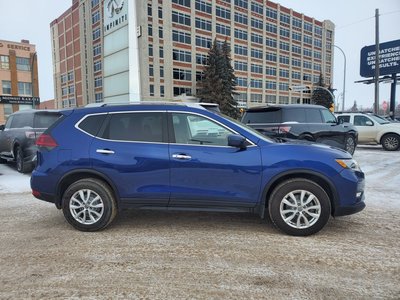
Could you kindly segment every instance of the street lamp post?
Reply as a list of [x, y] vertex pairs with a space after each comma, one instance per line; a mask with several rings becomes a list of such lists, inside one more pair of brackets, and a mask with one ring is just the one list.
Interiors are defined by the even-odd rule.
[[31, 63], [31, 81], [32, 87], [31, 85], [32, 93], [32, 108], [34, 109], [36, 108], [35, 103], [35, 87], [34, 83], [35, 83], [34, 77], [35, 79], [34, 65], [35, 61], [37, 58], [37, 52], [35, 52], [32, 54]]
[[344, 52], [339, 46], [335, 45], [333, 46], [337, 48], [341, 51], [342, 55], [343, 53], [344, 61], [344, 67], [343, 84], [343, 92], [342, 96], [343, 100], [342, 105], [342, 110], [344, 113], [345, 101], [345, 93], [346, 77], [346, 56]]

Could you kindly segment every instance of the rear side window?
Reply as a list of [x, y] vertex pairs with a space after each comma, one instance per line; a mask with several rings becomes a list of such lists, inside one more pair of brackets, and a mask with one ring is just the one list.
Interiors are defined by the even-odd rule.
[[350, 116], [338, 116], [338, 120], [340, 121], [349, 123], [350, 121]]
[[60, 116], [62, 114], [58, 113], [41, 113], [39, 114], [35, 114], [34, 121], [34, 128], [46, 128], [50, 127], [53, 123], [55, 123]]
[[243, 123], [247, 124], [258, 123], [281, 123], [282, 117], [282, 111], [279, 107], [279, 109], [270, 109], [266, 111], [261, 110], [259, 111], [248, 111], [245, 115], [243, 119]]
[[11, 125], [11, 128], [22, 128], [27, 127], [34, 128], [32, 127], [33, 123], [33, 114], [31, 113], [25, 113], [21, 114], [18, 114], [14, 115]]
[[306, 123], [306, 120], [305, 109], [298, 109], [290, 108], [283, 111], [283, 122], [291, 122]]
[[94, 136], [96, 136], [98, 133], [107, 115], [105, 114], [101, 114], [103, 115], [94, 115], [86, 117], [78, 126], [79, 128], [88, 133]]
[[306, 115], [307, 123], [323, 123], [322, 121], [322, 117], [319, 109], [307, 109], [306, 111]]
[[113, 140], [131, 141], [154, 142], [163, 142], [163, 126], [165, 115], [164, 113], [154, 112], [147, 112], [141, 113], [128, 113], [112, 114], [106, 127], [102, 135], [103, 138]]

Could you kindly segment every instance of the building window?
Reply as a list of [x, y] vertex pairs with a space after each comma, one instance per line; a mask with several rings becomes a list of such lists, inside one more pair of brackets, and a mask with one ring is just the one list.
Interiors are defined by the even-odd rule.
[[149, 88], [150, 92], [150, 96], [154, 96], [154, 85], [150, 85]]
[[276, 103], [276, 95], [266, 95], [266, 103]]
[[258, 49], [252, 48], [251, 51], [251, 57], [259, 59], [263, 59], [263, 53], [262, 51]]
[[12, 104], [3, 104], [4, 110], [4, 116], [7, 117], [11, 114], [13, 113], [13, 111]]
[[179, 12], [173, 11], [172, 14], [172, 22], [188, 26], [192, 25], [191, 24], [190, 15], [187, 15]]
[[94, 62], [94, 72], [96, 72], [101, 71], [102, 67], [102, 65], [101, 61], [98, 61]]
[[231, 31], [230, 27], [219, 23], [216, 24], [216, 29], [217, 33], [224, 35], [229, 36], [231, 35]]
[[247, 87], [247, 78], [241, 77], [236, 77], [236, 82], [237, 86], [246, 87]]
[[74, 98], [70, 98], [69, 100], [68, 98], [69, 107], [75, 107], [76, 105], [76, 99]]
[[277, 57], [276, 53], [267, 52], [266, 55], [266, 60], [269, 61], [275, 62], [277, 61]]
[[235, 38], [242, 39], [242, 40], [246, 40], [246, 42], [248, 38], [248, 34], [247, 31], [243, 30], [242, 30], [235, 28], [234, 33]]
[[0, 56], [0, 69], [7, 70], [9, 69], [9, 56], [1, 55]]
[[62, 88], [62, 96], [68, 95], [68, 89], [69, 88], [66, 87]]
[[322, 57], [322, 56], [321, 52], [317, 51], [314, 51], [314, 58], [317, 59], [321, 59]]
[[179, 80], [192, 81], [191, 70], [186, 70], [178, 69], [174, 68], [173, 71], [173, 79]]
[[279, 96], [279, 104], [289, 104], [289, 97], [287, 96]]
[[304, 50], [303, 48], [303, 52], [304, 56], [311, 57], [312, 57], [312, 50], [310, 49], [305, 48]]
[[159, 56], [160, 58], [164, 58], [164, 51], [163, 46], [160, 46], [159, 49]]
[[172, 0], [172, 2], [183, 6], [190, 7], [190, 2], [192, 1], [188, 0]]
[[100, 22], [100, 15], [99, 11], [97, 11], [93, 13], [92, 16], [92, 24], [94, 24], [98, 22], [99, 20]]
[[289, 86], [288, 83], [283, 82], [279, 82], [279, 90], [283, 91], [287, 91], [289, 90]]
[[32, 96], [32, 84], [29, 82], [18, 82], [18, 95], [23, 96]]
[[196, 46], [207, 48], [211, 48], [211, 38], [207, 38], [202, 36], [196, 36]]
[[307, 35], [304, 35], [303, 39], [304, 37], [304, 43], [307, 44], [312, 45], [312, 37]]
[[202, 65], [206, 65], [207, 63], [208, 55], [199, 53], [196, 53], [196, 64]]
[[74, 73], [75, 72], [72, 71], [68, 72], [67, 77], [68, 81], [73, 81], [74, 79]]
[[68, 75], [65, 74], [61, 75], [60, 80], [61, 78], [61, 84], [65, 83], [66, 81], [67, 83], [67, 76]]
[[211, 31], [211, 21], [203, 19], [196, 17], [195, 22], [195, 27], [203, 30], [210, 31]]
[[239, 45], [236, 45], [235, 43], [234, 48], [234, 53], [240, 55], [246, 56], [248, 55], [248, 51], [247, 47]]
[[99, 4], [99, 0], [92, 0], [91, 2], [92, 8]]
[[219, 17], [230, 20], [231, 18], [231, 14], [230, 10], [217, 6], [216, 9], [216, 15]]
[[250, 102], [255, 103], [262, 103], [262, 94], [253, 94], [253, 92], [250, 96]]
[[150, 44], [148, 46], [148, 53], [151, 58], [153, 55], [153, 46], [154, 45]]
[[162, 66], [160, 66], [160, 78], [164, 78], [164, 67]]
[[149, 67], [149, 76], [152, 77], [154, 76], [154, 66], [150, 64]]
[[268, 18], [275, 19], [276, 21], [277, 17], [277, 11], [271, 8], [267, 7], [266, 10], [266, 15]]
[[252, 88], [260, 88], [261, 90], [262, 86], [262, 80], [260, 79], [251, 79], [250, 84]]
[[103, 102], [103, 93], [95, 93], [95, 101], [96, 103]]
[[30, 59], [29, 58], [17, 57], [16, 56], [16, 60], [17, 70], [24, 71], [30, 71], [31, 69], [30, 63]]
[[93, 41], [94, 41], [100, 38], [101, 32], [100, 33], [100, 28], [98, 28], [94, 30], [93, 33]]
[[164, 97], [165, 95], [165, 89], [163, 85], [161, 85], [160, 88], [160, 97]]
[[75, 89], [74, 85], [70, 85], [69, 87], [68, 85], [68, 94], [74, 94], [75, 90]]
[[189, 51], [180, 50], [176, 49], [173, 49], [173, 60], [178, 61], [187, 62], [191, 62], [191, 52]]
[[313, 25], [311, 23], [305, 22], [304, 23], [304, 30], [306, 31], [313, 32]]
[[253, 43], [257, 43], [262, 45], [263, 43], [263, 39], [262, 35], [257, 34], [255, 33], [251, 33], [251, 40]]
[[236, 12], [235, 13], [234, 18], [235, 22], [236, 22], [246, 25], [248, 24], [248, 19], [246, 15]]
[[153, 5], [149, 4], [147, 6], [147, 12], [148, 16], [152, 16], [152, 6]]
[[301, 78], [301, 73], [300, 72], [292, 71], [292, 79], [300, 80]]
[[173, 41], [174, 41], [187, 44], [191, 44], [191, 35], [190, 33], [182, 32], [175, 30], [173, 30], [172, 35]]
[[292, 45], [292, 52], [297, 54], [301, 55], [301, 54], [302, 50], [301, 52], [301, 47], [294, 45]]
[[311, 81], [312, 79], [311, 74], [305, 73], [303, 76], [303, 80], [307, 81]]
[[296, 32], [292, 32], [292, 38], [293, 40], [301, 42], [302, 38], [302, 37], [301, 33]]
[[94, 84], [95, 88], [102, 87], [102, 77], [95, 77]]
[[289, 43], [281, 41], [280, 42], [280, 49], [285, 51], [289, 51], [290, 49]]
[[266, 67], [266, 75], [275, 76], [276, 76], [277, 72], [277, 69], [273, 67]]
[[185, 94], [189, 96], [192, 94], [191, 88], [183, 87], [173, 87], [173, 92], [174, 96], [178, 96], [182, 94]]
[[255, 64], [251, 64], [251, 72], [254, 73], [262, 74], [263, 73], [263, 69], [262, 65]]
[[299, 29], [301, 29], [302, 25], [302, 20], [297, 18], [293, 18], [292, 20], [292, 24], [294, 28], [295, 27]]
[[235, 71], [246, 71], [248, 70], [248, 66], [247, 62], [238, 61], [234, 61], [234, 67]]
[[318, 39], [314, 39], [314, 46], [317, 47], [322, 48], [322, 40]]
[[276, 82], [274, 81], [266, 81], [266, 89], [276, 90]]
[[279, 69], [279, 76], [283, 78], [289, 78], [289, 70], [285, 69]]
[[96, 56], [101, 54], [101, 44], [98, 44], [94, 46], [93, 51], [93, 56]]
[[11, 81], [7, 81], [3, 80], [2, 83], [2, 93], [5, 94], [11, 94]]
[[235, 0], [234, 3], [235, 5], [243, 8], [246, 9], [248, 8], [248, 0]]
[[263, 21], [259, 19], [251, 18], [251, 27], [256, 28], [262, 30], [264, 26]]
[[255, 2], [251, 2], [251, 11], [257, 13], [261, 15], [263, 15], [263, 5]]
[[288, 29], [284, 28], [281, 27], [280, 30], [280, 35], [281, 37], [285, 37], [289, 38], [290, 36], [290, 31]]
[[301, 67], [301, 60], [293, 58], [292, 59], [292, 66], [297, 67]]
[[289, 25], [290, 23], [290, 15], [284, 14], [285, 13], [281, 13], [280, 16], [280, 23], [283, 24]]
[[212, 10], [212, 7], [210, 3], [200, 0], [196, 0], [195, 3], [195, 9], [206, 13], [209, 14], [211, 14]]
[[151, 24], [148, 24], [148, 36], [153, 36], [153, 28]]
[[267, 23], [266, 26], [266, 31], [269, 32], [276, 34], [277, 32], [277, 26], [273, 24], [269, 23]]
[[158, 18], [161, 19], [163, 18], [163, 14], [162, 7], [158, 7]]
[[322, 36], [322, 28], [318, 26], [316, 26], [315, 25], [314, 30], [315, 35], [320, 36]]
[[303, 61], [303, 67], [306, 69], [311, 69], [312, 67], [312, 63], [309, 61]]
[[163, 29], [160, 25], [159, 28], [159, 32], [158, 30], [159, 36], [159, 38], [162, 39], [163, 37]]
[[266, 46], [273, 48], [276, 48], [277, 46], [277, 41], [276, 39], [268, 38], [266, 40]]

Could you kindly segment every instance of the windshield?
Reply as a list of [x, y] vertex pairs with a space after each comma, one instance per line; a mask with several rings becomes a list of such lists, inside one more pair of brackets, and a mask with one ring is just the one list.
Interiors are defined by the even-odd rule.
[[380, 124], [390, 124], [390, 122], [385, 119], [380, 117], [381, 116], [373, 115], [369, 115], [372, 119]]
[[262, 134], [256, 130], [246, 125], [239, 121], [221, 113], [219, 113], [219, 115], [227, 119], [239, 127], [245, 130], [250, 132], [258, 138], [265, 141], [270, 142], [275, 142], [274, 140]]

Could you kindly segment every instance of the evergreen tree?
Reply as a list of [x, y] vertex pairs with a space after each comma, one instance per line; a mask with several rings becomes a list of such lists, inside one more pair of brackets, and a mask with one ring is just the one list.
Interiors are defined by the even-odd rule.
[[218, 103], [221, 111], [221, 112], [234, 118], [239, 117], [239, 112], [237, 108], [237, 103], [233, 97], [235, 94], [236, 78], [234, 74], [234, 70], [231, 64], [230, 49], [228, 43], [225, 41], [220, 48], [215, 39], [208, 53], [207, 64], [203, 72], [202, 80], [198, 82], [199, 90], [197, 96], [203, 102]]
[[[323, 89], [318, 88], [314, 88], [314, 90], [312, 94], [311, 102], [315, 104], [324, 106], [325, 107], [329, 108], [333, 105], [334, 99], [332, 99], [332, 97], [329, 93], [329, 92]], [[316, 86], [326, 88], [324, 80], [322, 73], [320, 73], [319, 80]], [[334, 90], [330, 87], [328, 89], [332, 94]]]
[[354, 103], [350, 111], [353, 112], [358, 112], [359, 111], [357, 106], [357, 102], [355, 100]]

